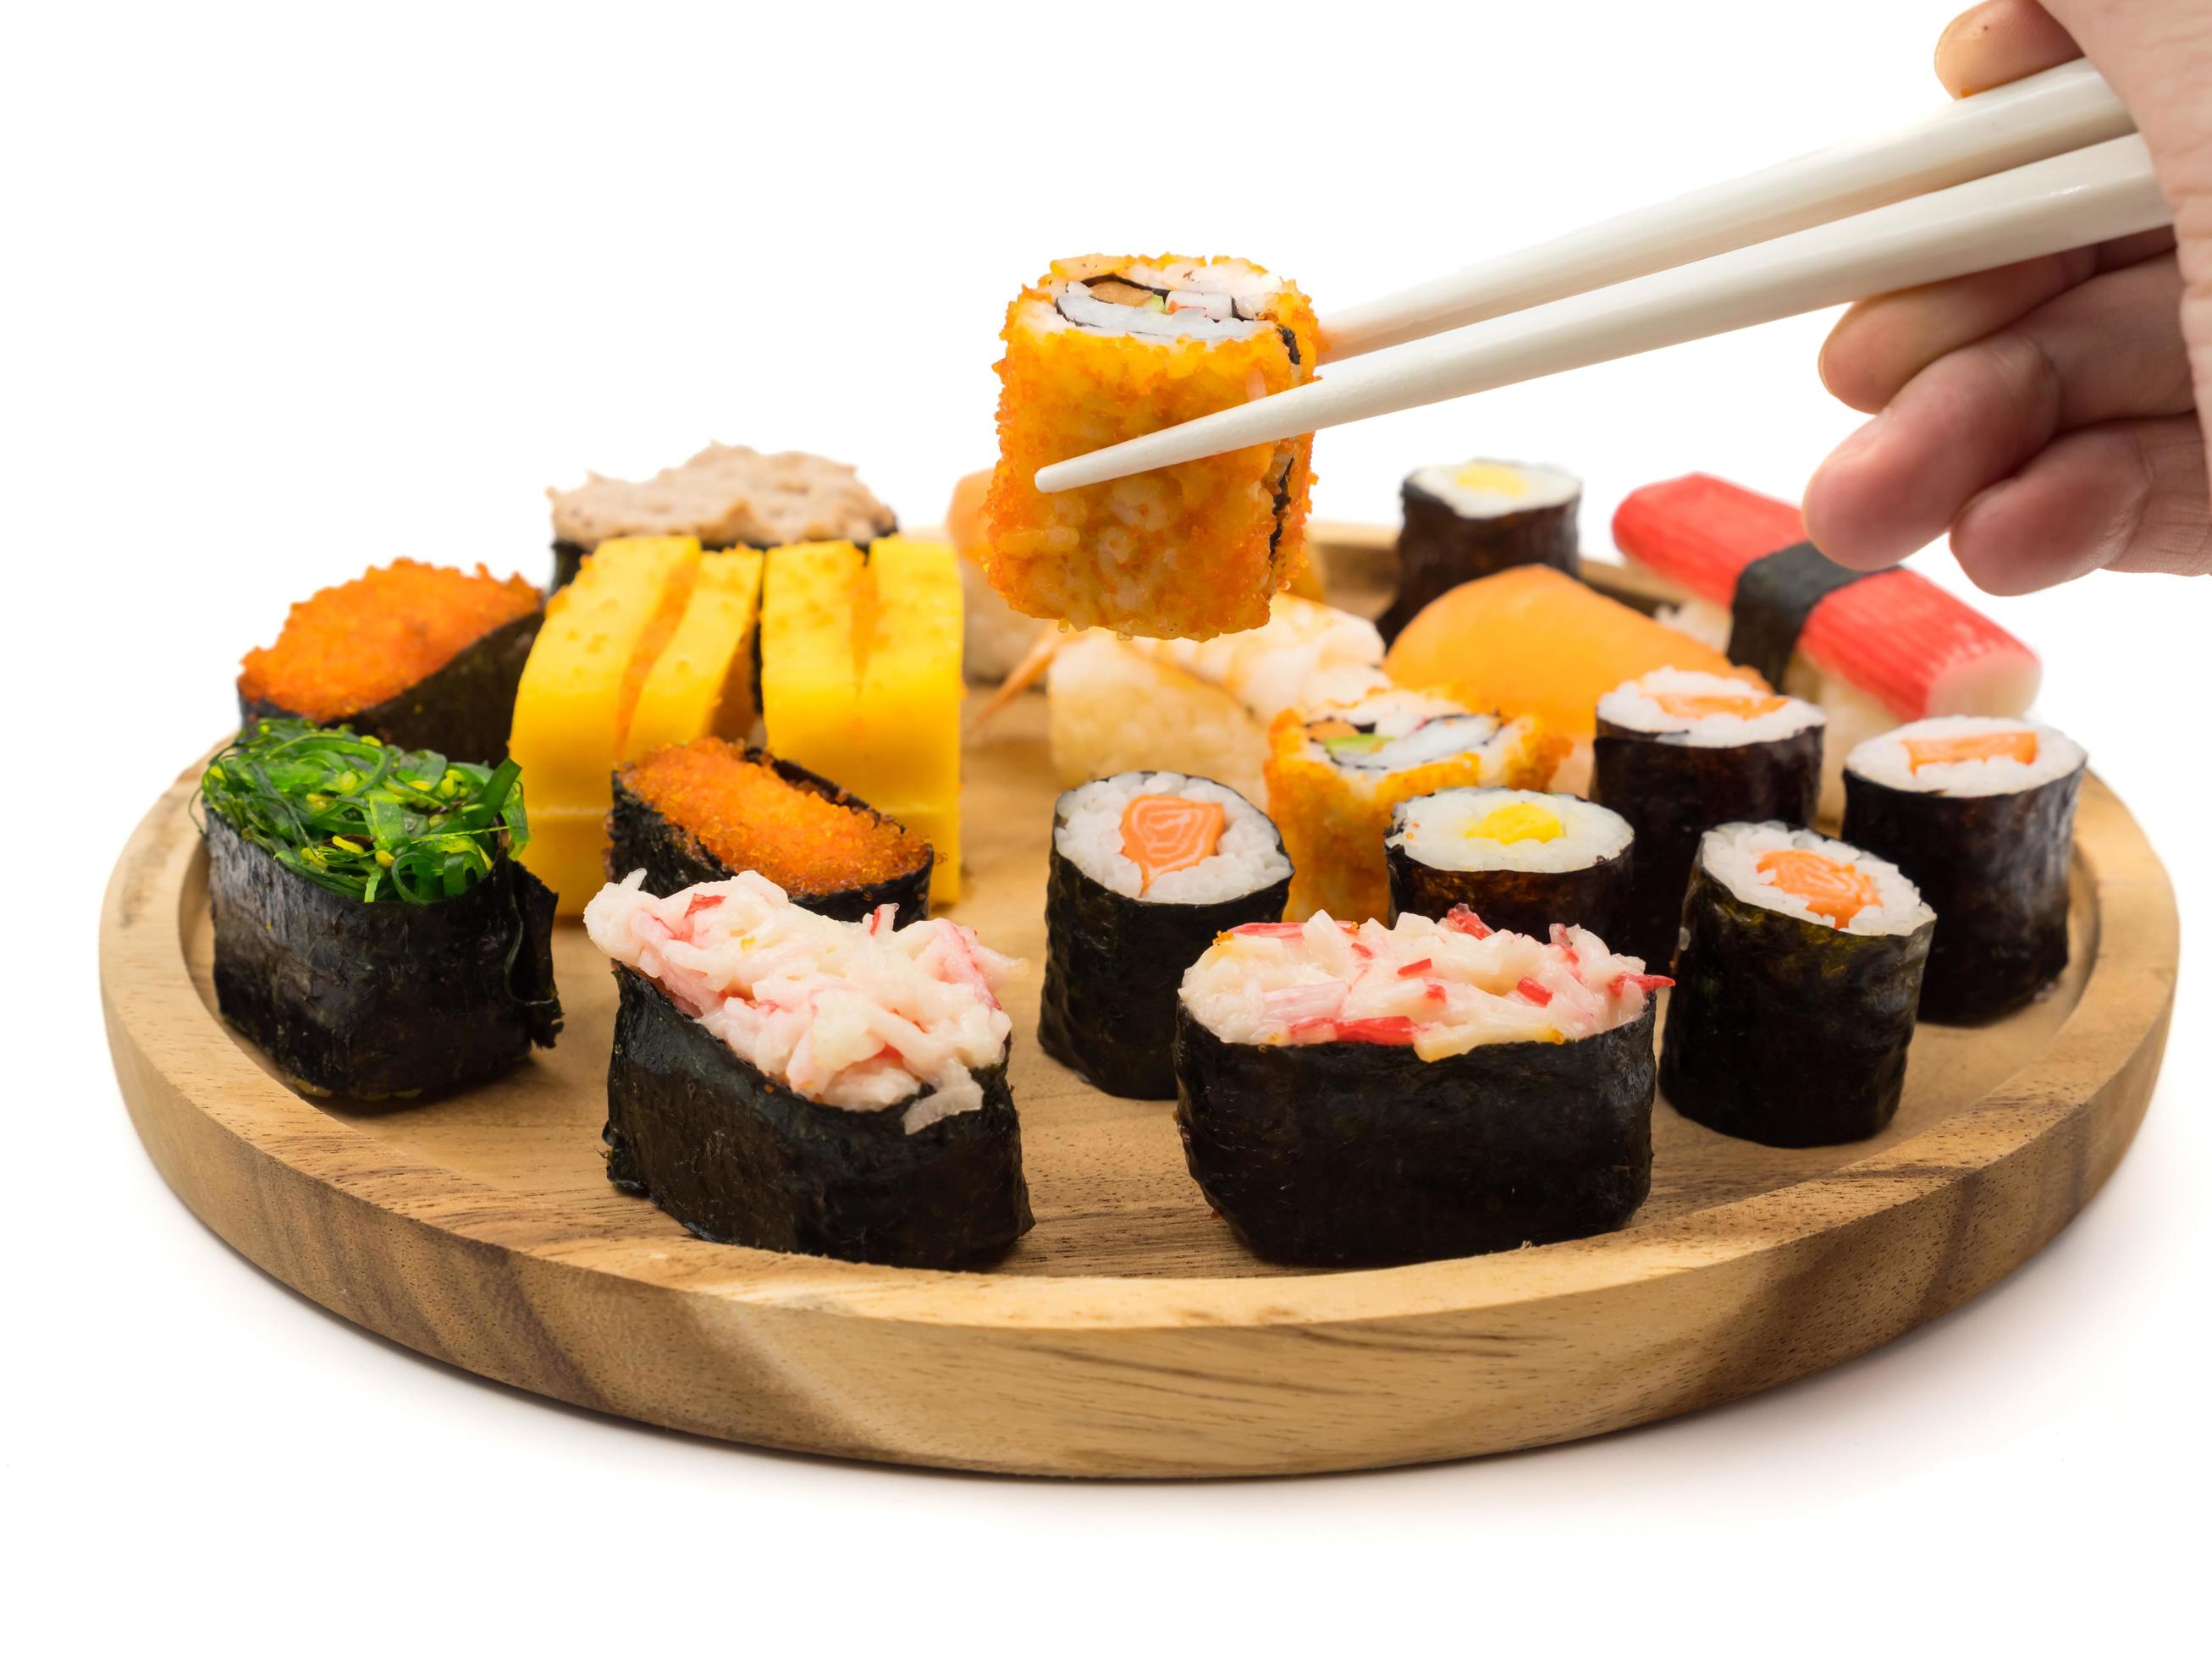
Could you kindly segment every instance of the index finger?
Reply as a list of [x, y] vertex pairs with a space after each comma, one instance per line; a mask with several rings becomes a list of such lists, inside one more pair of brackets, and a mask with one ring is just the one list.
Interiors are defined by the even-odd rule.
[[1935, 53], [1936, 73], [1951, 95], [1961, 98], [2081, 57], [2081, 51], [2064, 27], [2035, 0], [1986, 0], [1954, 18], [1940, 37]]

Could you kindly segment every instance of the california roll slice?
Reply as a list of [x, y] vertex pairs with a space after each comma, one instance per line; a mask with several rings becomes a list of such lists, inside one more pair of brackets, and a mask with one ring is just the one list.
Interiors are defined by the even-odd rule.
[[212, 761], [201, 781], [214, 940], [213, 978], [219, 1011], [286, 1079], [307, 1091], [380, 1101], [480, 1082], [553, 1042], [562, 1025], [551, 952], [555, 896], [514, 858], [530, 836], [516, 763], [489, 769], [290, 720], [268, 719]]
[[1352, 921], [1385, 916], [1390, 906], [1384, 846], [1397, 802], [1449, 787], [1492, 785], [1541, 790], [1567, 746], [1534, 720], [1474, 713], [1442, 696], [1390, 687], [1319, 709], [1284, 711], [1273, 724], [1266, 775], [1268, 804], [1296, 870], [1287, 915], [1297, 921], [1321, 911]]
[[1279, 921], [1291, 879], [1291, 867], [1273, 823], [1240, 794], [1209, 780], [1171, 773], [1131, 773], [1087, 783], [1062, 794], [1056, 804], [1046, 906], [1048, 946], [1038, 1034], [1043, 1049], [1107, 1093], [1131, 1098], [1168, 1099], [1176, 1092], [1172, 1056], [1176, 991], [1184, 970], [1220, 933], [1248, 922]]
[[1844, 837], [1893, 861], [1917, 884], [1941, 917], [1921, 993], [1921, 1017], [1942, 1023], [1982, 1023], [2025, 1006], [2057, 979], [2069, 960], [2068, 921], [2072, 824], [2087, 759], [2081, 747], [2052, 728], [2012, 719], [1953, 715], [1917, 721], [1855, 746], [1845, 764]]
[[1000, 453], [986, 504], [986, 573], [996, 590], [1020, 613], [1135, 635], [1200, 639], [1266, 623], [1271, 596], [1288, 586], [1302, 564], [1310, 477], [1310, 434], [1047, 496], [1034, 487], [1041, 466], [1311, 380], [1319, 359], [1312, 307], [1294, 284], [1243, 259], [1091, 256], [1060, 260], [1013, 301], [1006, 313], [998, 418]]
[[933, 857], [929, 843], [826, 780], [759, 750], [713, 737], [657, 750], [617, 769], [613, 777], [614, 805], [608, 820], [607, 877], [617, 880], [641, 868], [645, 890], [659, 896], [753, 870], [783, 889], [793, 902], [843, 921], [862, 921], [886, 903], [910, 921], [927, 917]]
[[970, 929], [942, 919], [899, 925], [890, 905], [856, 923], [800, 908], [765, 877], [751, 872], [655, 897], [636, 877], [603, 888], [584, 912], [588, 935], [615, 962], [620, 999], [608, 1085], [609, 1179], [653, 1200], [695, 1234], [714, 1242], [907, 1267], [956, 1267], [1002, 1255], [1032, 1224], [1006, 1068], [1012, 1025], [997, 991], [1023, 964], [981, 946]]
[[1603, 937], [1613, 933], [1629, 894], [1634, 832], [1620, 815], [1572, 795], [1506, 788], [1454, 788], [1401, 801], [1394, 810], [1385, 852], [1393, 913], [1440, 917], [1463, 905], [1499, 930], [1546, 936], [1554, 922], [1579, 927]]
[[1554, 927], [1545, 939], [1495, 930], [1462, 909], [1439, 921], [1413, 916], [1353, 926], [1320, 915], [1302, 923], [1252, 924], [1225, 933], [1185, 974], [1177, 1002], [1177, 1116], [1189, 1170], [1210, 1203], [1252, 1250], [1272, 1261], [1314, 1266], [1378, 1265], [1469, 1255], [1585, 1236], [1622, 1225], [1649, 1193], [1655, 991], [1665, 983], [1583, 929]]
[[1814, 1146], [1866, 1139], [1887, 1127], [1899, 1106], [1922, 979], [1938, 917], [1898, 867], [1856, 847], [1782, 823], [1723, 824], [1703, 836], [1684, 908], [1684, 931], [1665, 1030], [1661, 1084], [1665, 1097], [1683, 1115], [1726, 1133], [1778, 1146]]
[[1629, 910], [1620, 929], [1623, 946], [1663, 967], [1677, 947], [1684, 895], [1703, 833], [1720, 823], [1776, 821], [1801, 825], [1812, 823], [1819, 798], [1825, 715], [1814, 705], [1729, 675], [1662, 667], [1625, 683], [1599, 699], [1591, 798], [1623, 815], [1637, 831], [1637, 860]]

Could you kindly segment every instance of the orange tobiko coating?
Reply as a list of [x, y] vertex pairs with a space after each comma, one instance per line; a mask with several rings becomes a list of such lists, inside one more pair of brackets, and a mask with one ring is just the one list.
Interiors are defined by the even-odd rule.
[[1310, 303], [1290, 283], [1267, 298], [1266, 326], [1237, 338], [1140, 338], [1067, 325], [1054, 310], [1056, 290], [1127, 267], [1223, 264], [1163, 256], [1147, 262], [1100, 256], [1059, 262], [1008, 307], [998, 417], [1000, 453], [985, 503], [983, 562], [989, 583], [1018, 612], [1152, 637], [1204, 639], [1267, 623], [1271, 597], [1300, 576], [1305, 563], [1304, 528], [1310, 501], [1311, 435], [1253, 446], [1093, 486], [1042, 495], [1031, 481], [1041, 466], [1310, 381], [1319, 355], [1318, 332]]
[[248, 705], [269, 705], [324, 725], [372, 708], [418, 684], [485, 635], [540, 609], [538, 588], [521, 578], [495, 579], [480, 564], [471, 572], [401, 558], [294, 605], [275, 645], [250, 651], [242, 660], [237, 690]]
[[929, 855], [928, 843], [900, 825], [799, 786], [744, 749], [714, 737], [655, 750], [621, 769], [623, 787], [671, 823], [689, 832], [713, 855], [734, 871], [755, 871], [799, 898], [885, 881], [916, 870]]

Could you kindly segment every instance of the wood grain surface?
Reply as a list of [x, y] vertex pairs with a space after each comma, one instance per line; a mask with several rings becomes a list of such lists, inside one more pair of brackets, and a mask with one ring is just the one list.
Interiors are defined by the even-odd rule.
[[[1183, 1170], [1170, 1107], [1102, 1097], [1040, 1053], [1032, 1038], [1043, 950], [1042, 880], [1052, 794], [1040, 699], [1029, 698], [969, 751], [965, 819], [973, 890], [952, 913], [1032, 964], [1017, 991], [1014, 1085], [1038, 1224], [1003, 1267], [986, 1273], [913, 1273], [705, 1244], [605, 1182], [599, 1140], [614, 1000], [607, 967], [572, 923], [556, 944], [567, 1025], [558, 1046], [488, 1088], [379, 1110], [307, 1100], [281, 1084], [212, 1012], [204, 856], [189, 809], [198, 763], [151, 809], [114, 869], [102, 915], [101, 986], [116, 1072], [139, 1134], [170, 1186], [247, 1259], [337, 1312], [442, 1361], [576, 1404], [710, 1436], [837, 1455], [993, 1470], [1112, 1476], [1250, 1474], [1363, 1467], [1469, 1455], [1594, 1434], [1733, 1399], [1865, 1352], [1957, 1304], [2023, 1261], [2075, 1214], [2117, 1165], [2149, 1101], [2172, 1007], [2179, 928], [2165, 872], [2121, 802], [2094, 776], [2081, 795], [2074, 892], [2074, 965], [2053, 995], [1993, 1029], [1920, 1029], [1897, 1122], [1879, 1139], [1848, 1147], [1787, 1151], [1726, 1139], [1656, 1108], [1654, 1192], [1630, 1228], [1605, 1237], [1483, 1258], [1361, 1273], [1283, 1273], [1249, 1257], [1212, 1215]], [[1373, 579], [1386, 537], [1330, 529], [1322, 538], [1347, 590]]]

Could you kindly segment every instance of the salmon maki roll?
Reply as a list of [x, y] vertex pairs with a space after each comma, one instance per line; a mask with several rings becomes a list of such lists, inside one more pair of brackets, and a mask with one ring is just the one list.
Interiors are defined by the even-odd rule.
[[1844, 836], [1895, 863], [1920, 886], [1941, 916], [1920, 1002], [1923, 1018], [1947, 1024], [1981, 1024], [2024, 1006], [2054, 981], [2068, 963], [2072, 825], [2087, 760], [2081, 747], [2052, 728], [2015, 720], [1957, 716], [1916, 722], [1857, 745], [1846, 762]]
[[1931, 939], [1939, 930], [1937, 915], [1897, 866], [1857, 847], [1781, 823], [1722, 824], [1703, 836], [1689, 887], [1662, 1052], [1661, 1091], [1680, 1114], [1723, 1133], [1776, 1146], [1809, 1146], [1861, 1140], [1884, 1129], [1898, 1109]]
[[1222, 932], [1249, 923], [1281, 919], [1292, 871], [1274, 823], [1237, 792], [1209, 780], [1173, 773], [1133, 772], [1084, 784], [1060, 795], [1055, 808], [1046, 910], [1049, 941], [1038, 1036], [1044, 1050], [1108, 1093], [1140, 1100], [1172, 1098], [1176, 992], [1183, 971]]

